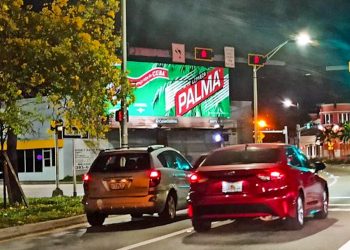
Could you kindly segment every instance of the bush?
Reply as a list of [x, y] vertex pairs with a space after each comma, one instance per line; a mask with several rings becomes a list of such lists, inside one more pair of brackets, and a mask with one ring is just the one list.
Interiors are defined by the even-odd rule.
[[[83, 214], [84, 212], [83, 206], [81, 202], [82, 197], [53, 197], [51, 198], [28, 198], [28, 204], [29, 204], [28, 208], [23, 205], [11, 207], [5, 208], [7, 209], [1, 208], [0, 211], [0, 228], [4, 228], [14, 226], [51, 220], [69, 217]], [[3, 205], [3, 199], [0, 199], [0, 201]]]

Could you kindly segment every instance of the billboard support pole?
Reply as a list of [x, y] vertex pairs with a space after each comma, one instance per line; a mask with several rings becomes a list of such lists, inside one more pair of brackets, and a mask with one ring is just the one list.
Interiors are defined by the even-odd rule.
[[[127, 37], [126, 30], [126, 0], [122, 0], [121, 4], [122, 14], [122, 54], [123, 58], [122, 63], [122, 68], [124, 75], [122, 79], [123, 81], [127, 81], [126, 72], [127, 74], [127, 45], [126, 41]], [[127, 116], [127, 111], [126, 96], [123, 96], [121, 102], [121, 107], [123, 116], [120, 124], [121, 126], [121, 147], [123, 148], [127, 148], [128, 146], [128, 137]]]

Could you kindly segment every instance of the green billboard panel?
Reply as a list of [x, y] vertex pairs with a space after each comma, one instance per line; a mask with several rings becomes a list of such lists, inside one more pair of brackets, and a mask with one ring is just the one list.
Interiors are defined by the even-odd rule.
[[135, 102], [128, 107], [130, 116], [162, 116], [173, 117], [177, 116], [188, 117], [222, 117], [229, 118], [230, 114], [229, 85], [229, 80], [228, 69], [220, 67], [209, 67], [188, 65], [157, 63], [141, 62], [128, 62], [128, 77], [130, 81], [135, 87], [134, 93], [135, 95]]

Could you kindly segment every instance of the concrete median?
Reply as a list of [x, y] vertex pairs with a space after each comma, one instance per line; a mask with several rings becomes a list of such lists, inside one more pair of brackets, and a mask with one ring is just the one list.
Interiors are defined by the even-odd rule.
[[85, 214], [61, 219], [47, 221], [19, 226], [17, 226], [6, 228], [0, 229], [0, 240], [3, 240], [30, 234], [48, 231], [58, 228], [65, 227], [72, 225], [79, 224], [87, 222]]

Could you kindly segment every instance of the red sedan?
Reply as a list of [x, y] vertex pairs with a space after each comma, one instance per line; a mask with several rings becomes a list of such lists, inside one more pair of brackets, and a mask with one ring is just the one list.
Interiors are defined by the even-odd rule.
[[303, 228], [305, 216], [313, 216], [319, 218], [327, 218], [329, 197], [327, 182], [317, 174], [326, 167], [324, 163], [318, 162], [311, 164], [303, 153], [296, 146], [277, 143], [262, 143], [260, 144], [248, 144], [236, 145], [218, 149], [211, 152], [191, 176], [191, 188], [188, 196], [189, 212], [194, 229], [198, 232], [210, 230], [212, 221], [242, 218], [260, 218], [264, 220], [283, 219], [289, 229], [295, 230]]

